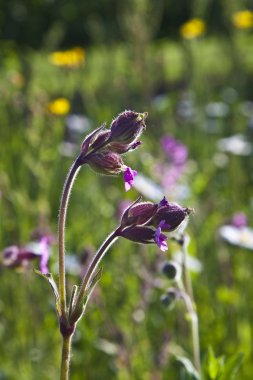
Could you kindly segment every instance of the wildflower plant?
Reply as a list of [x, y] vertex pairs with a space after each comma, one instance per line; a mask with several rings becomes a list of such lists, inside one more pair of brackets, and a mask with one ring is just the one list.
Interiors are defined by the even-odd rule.
[[67, 380], [69, 376], [71, 341], [78, 322], [84, 314], [88, 301], [95, 286], [101, 277], [102, 272], [98, 267], [106, 252], [117, 239], [121, 237], [140, 244], [156, 244], [163, 252], [168, 249], [167, 243], [168, 235], [175, 233], [191, 213], [191, 209], [183, 207], [175, 203], [168, 202], [165, 197], [158, 203], [142, 202], [141, 196], [124, 211], [118, 227], [109, 234], [96, 253], [90, 263], [80, 285], [74, 285], [70, 296], [67, 297], [66, 286], [65, 259], [65, 225], [70, 193], [76, 176], [82, 166], [87, 165], [95, 171], [107, 175], [123, 175], [126, 192], [134, 185], [134, 178], [138, 172], [125, 165], [122, 155], [135, 149], [141, 145], [139, 139], [146, 126], [147, 113], [139, 113], [132, 111], [125, 111], [117, 116], [112, 122], [108, 130], [104, 124], [88, 135], [83, 141], [80, 153], [72, 165], [66, 179], [64, 186], [60, 204], [58, 228], [59, 274], [59, 284], [57, 285], [51, 274], [39, 273], [50, 283], [55, 296], [60, 332], [62, 336], [62, 355], [60, 375], [60, 380]]

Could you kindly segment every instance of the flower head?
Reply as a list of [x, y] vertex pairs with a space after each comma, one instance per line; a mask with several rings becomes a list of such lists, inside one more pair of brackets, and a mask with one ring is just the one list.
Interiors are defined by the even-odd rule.
[[253, 12], [249, 10], [242, 10], [244, 11], [239, 11], [234, 13], [232, 17], [232, 21], [234, 26], [239, 29], [244, 29], [251, 28], [253, 25]]
[[130, 167], [126, 167], [125, 171], [124, 172], [125, 191], [129, 191], [134, 184], [134, 177], [138, 174], [136, 170], [132, 170]]
[[71, 49], [63, 51], [57, 51], [50, 54], [49, 58], [52, 64], [56, 66], [70, 68], [75, 68], [79, 66], [84, 62], [85, 58], [85, 52], [83, 48], [79, 47], [76, 47]]
[[206, 29], [206, 25], [204, 21], [202, 19], [196, 18], [194, 18], [190, 20], [182, 25], [180, 29], [180, 33], [183, 38], [188, 39], [193, 39], [200, 36], [204, 34]]
[[70, 104], [68, 100], [64, 98], [58, 98], [53, 101], [49, 103], [47, 107], [49, 112], [55, 115], [65, 115], [69, 113], [70, 109]]
[[231, 220], [230, 224], [235, 227], [239, 229], [247, 226], [248, 224], [247, 216], [243, 213], [238, 213], [234, 214]]

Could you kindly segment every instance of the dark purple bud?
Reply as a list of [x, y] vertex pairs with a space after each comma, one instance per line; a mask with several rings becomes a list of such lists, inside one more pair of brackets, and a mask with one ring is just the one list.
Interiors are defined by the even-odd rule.
[[130, 206], [124, 213], [121, 220], [121, 226], [123, 227], [133, 225], [143, 225], [149, 221], [154, 215], [157, 211], [158, 205], [155, 204], [151, 202], [146, 202], [136, 203], [136, 202]]
[[111, 130], [111, 134], [110, 139], [111, 142], [121, 142], [124, 144], [131, 144], [135, 142], [139, 137], [142, 133], [145, 128], [146, 128], [145, 121], [147, 117], [147, 113], [139, 113], [132, 111], [125, 111], [118, 115], [116, 119], [112, 122], [110, 130]]
[[94, 143], [99, 136], [105, 129], [104, 130], [105, 125], [103, 124], [102, 126], [98, 128], [87, 136], [86, 137], [82, 143], [81, 149], [82, 153], [83, 158], [84, 157], [88, 151], [90, 146], [90, 144]]
[[[95, 137], [91, 140], [90, 144], [90, 148], [95, 149], [97, 149], [105, 145], [110, 135], [110, 131], [108, 129], [104, 129], [100, 131], [99, 130], [99, 134], [98, 132]], [[109, 148], [108, 150], [110, 150]]]
[[119, 154], [108, 151], [101, 151], [90, 155], [90, 156], [87, 160], [87, 162], [92, 169], [97, 172], [102, 174], [111, 175], [116, 175], [120, 173], [124, 170], [124, 164]]
[[172, 280], [181, 275], [181, 272], [178, 264], [174, 262], [171, 261], [170, 263], [169, 261], [165, 263], [164, 264], [161, 270], [164, 275], [169, 279]]
[[[182, 207], [176, 203], [168, 202], [164, 199], [160, 202], [160, 203], [157, 211], [155, 215], [149, 224], [150, 224], [155, 227], [158, 227], [163, 220], [163, 224], [162, 229], [164, 231], [172, 231], [176, 229], [183, 222], [187, 216], [191, 213], [192, 209]], [[165, 200], [168, 203], [166, 204], [165, 205]]]
[[154, 243], [154, 236], [155, 232], [152, 228], [144, 226], [137, 226], [133, 227], [129, 227], [124, 230], [119, 235], [129, 240], [139, 243], [145, 244]]

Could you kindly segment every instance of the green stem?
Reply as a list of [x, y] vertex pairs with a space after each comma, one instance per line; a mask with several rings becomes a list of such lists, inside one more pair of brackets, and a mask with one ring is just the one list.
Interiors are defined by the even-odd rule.
[[193, 351], [193, 360], [195, 367], [200, 375], [201, 369], [200, 354], [199, 335], [198, 316], [196, 310], [196, 306], [194, 298], [191, 279], [187, 263], [187, 250], [185, 240], [181, 246], [182, 248], [182, 255], [183, 257], [182, 266], [184, 281], [185, 292], [184, 298], [191, 320], [192, 339]]
[[117, 229], [111, 233], [103, 243], [94, 257], [83, 279], [78, 295], [77, 295], [75, 304], [73, 312], [71, 317], [72, 321], [75, 320], [76, 315], [79, 311], [80, 310], [80, 306], [82, 306], [83, 302], [84, 295], [89, 286], [91, 281], [95, 274], [98, 265], [111, 245], [116, 241], [119, 236], [119, 229]]
[[69, 373], [70, 359], [71, 345], [71, 341], [72, 335], [62, 336], [62, 356], [61, 363], [60, 380], [68, 380], [69, 378]]
[[59, 212], [58, 231], [58, 236], [59, 258], [59, 291], [61, 307], [64, 314], [66, 313], [66, 289], [65, 266], [65, 231], [66, 217], [69, 198], [72, 187], [76, 176], [80, 168], [79, 156], [72, 165], [70, 169], [65, 182], [61, 199]]

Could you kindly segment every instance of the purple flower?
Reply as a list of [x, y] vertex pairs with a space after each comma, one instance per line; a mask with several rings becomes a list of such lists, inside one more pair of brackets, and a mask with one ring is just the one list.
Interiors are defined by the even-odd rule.
[[247, 226], [248, 223], [246, 215], [243, 213], [237, 213], [235, 214], [234, 214], [230, 223], [230, 224], [239, 229]]
[[179, 166], [184, 164], [187, 160], [188, 154], [188, 150], [186, 146], [172, 137], [170, 136], [164, 136], [161, 141], [162, 146], [165, 152], [166, 153], [167, 153], [173, 164]]
[[30, 262], [35, 259], [40, 259], [40, 269], [43, 274], [49, 273], [47, 266], [50, 254], [50, 247], [53, 241], [53, 237], [49, 235], [42, 235], [38, 242], [33, 242], [29, 243], [26, 247], [12, 246], [5, 248], [3, 252], [3, 265], [7, 267], [18, 268], [27, 268]]
[[43, 236], [40, 241], [40, 256], [41, 254], [40, 261], [40, 270], [42, 274], [46, 274], [49, 272], [48, 267], [48, 262], [50, 254], [50, 238], [47, 236]]
[[166, 243], [167, 237], [162, 232], [162, 228], [166, 226], [168, 226], [167, 225], [165, 221], [166, 220], [162, 220], [159, 224], [157, 230], [156, 230], [154, 239], [157, 245], [160, 249], [160, 250], [164, 252], [164, 251], [168, 250], [167, 241]]
[[124, 172], [125, 191], [129, 191], [134, 184], [134, 178], [137, 174], [137, 172], [136, 170], [132, 170], [130, 167], [126, 167], [125, 171]]

